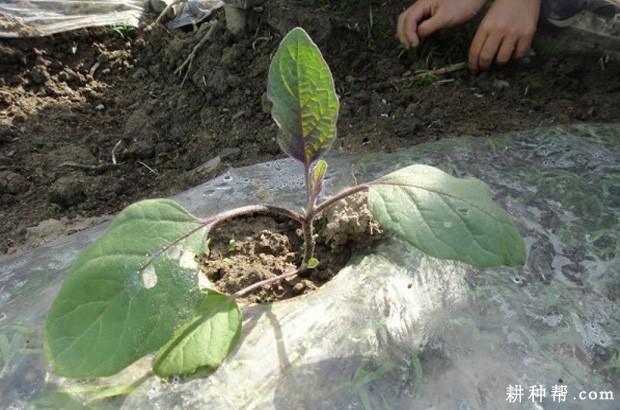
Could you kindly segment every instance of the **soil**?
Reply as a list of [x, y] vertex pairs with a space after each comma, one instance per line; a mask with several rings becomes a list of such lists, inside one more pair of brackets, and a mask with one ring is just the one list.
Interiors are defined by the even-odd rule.
[[[213, 286], [218, 290], [226, 294], [233, 294], [240, 290], [257, 282], [297, 270], [302, 261], [303, 236], [299, 224], [283, 218], [264, 216], [252, 216], [231, 220], [219, 225], [210, 232], [209, 253], [201, 261], [201, 268]], [[257, 302], [261, 303], [283, 300], [313, 291], [328, 281], [340, 271], [349, 260], [353, 251], [369, 247], [380, 237], [382, 230], [372, 216], [367, 206], [367, 193], [362, 193], [347, 198], [328, 209], [315, 220], [316, 240], [315, 257], [319, 262], [318, 266], [305, 272], [274, 283], [262, 286], [240, 299], [244, 302]]]
[[[424, 142], [467, 134], [481, 137], [549, 125], [582, 122], [618, 122], [620, 115], [620, 63], [598, 53], [570, 55], [539, 52], [528, 64], [513, 63], [478, 75], [461, 70], [412, 82], [411, 76], [421, 70], [447, 67], [465, 60], [472, 27], [443, 32], [427, 40], [418, 50], [404, 51], [394, 37], [395, 19], [408, 2], [364, 0], [357, 2], [293, 1], [271, 0], [250, 13], [247, 34], [235, 37], [226, 31], [222, 9], [195, 29], [171, 31], [153, 21], [137, 29], [91, 28], [40, 38], [0, 39], [0, 253], [13, 253], [105, 220], [132, 202], [145, 198], [170, 196], [206, 181], [232, 167], [238, 167], [283, 157], [275, 140], [276, 131], [264, 95], [270, 59], [283, 36], [294, 26], [303, 26], [319, 46], [333, 72], [341, 103], [338, 137], [333, 149], [354, 153], [396, 150]], [[199, 48], [190, 67], [182, 65], [214, 21], [216, 26], [209, 40]]]

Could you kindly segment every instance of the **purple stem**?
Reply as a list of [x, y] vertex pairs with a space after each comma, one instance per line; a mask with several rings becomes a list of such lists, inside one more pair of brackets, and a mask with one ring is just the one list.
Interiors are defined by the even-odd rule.
[[356, 193], [369, 189], [369, 184], [362, 184], [351, 188], [346, 189], [343, 191], [333, 196], [328, 198], [320, 204], [315, 208], [315, 213], [317, 214], [325, 210], [341, 200]]

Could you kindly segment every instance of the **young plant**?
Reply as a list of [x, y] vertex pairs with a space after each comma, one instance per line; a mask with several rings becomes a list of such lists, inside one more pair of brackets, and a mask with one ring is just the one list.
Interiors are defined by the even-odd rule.
[[130, 26], [128, 22], [129, 21], [125, 21], [121, 24], [117, 23], [118, 24], [110, 25], [109, 28], [110, 30], [117, 33], [118, 34], [123, 38], [127, 35], [132, 31], [134, 30], [134, 27]]
[[[301, 28], [295, 28], [283, 39], [271, 63], [268, 81], [268, 96], [273, 104], [272, 114], [279, 127], [277, 141], [284, 152], [303, 166], [306, 190], [306, 209], [299, 211], [268, 205], [245, 206], [203, 219], [192, 216], [175, 202], [165, 199], [143, 201], [129, 206], [117, 216], [105, 234], [82, 252], [72, 264], [47, 316], [44, 342], [45, 352], [54, 372], [62, 376], [80, 378], [113, 375], [150, 352], [156, 352], [153, 369], [157, 375], [166, 376], [214, 370], [239, 340], [242, 315], [235, 299], [263, 285], [303, 273], [317, 266], [313, 225], [317, 215], [344, 198], [362, 191], [369, 191], [368, 205], [375, 218], [386, 230], [402, 236], [414, 246], [435, 257], [458, 260], [481, 267], [524, 264], [526, 254], [523, 240], [505, 212], [492, 201], [489, 188], [477, 179], [458, 179], [430, 166], [413, 165], [373, 181], [347, 189], [330, 198], [319, 201], [328, 164], [321, 157], [335, 140], [339, 104], [330, 70], [317, 47]], [[302, 227], [304, 243], [302, 259], [298, 269], [252, 285], [231, 295], [224, 295], [206, 286], [195, 257], [208, 252], [207, 239], [210, 230], [224, 219], [256, 213], [277, 214], [298, 222]]]

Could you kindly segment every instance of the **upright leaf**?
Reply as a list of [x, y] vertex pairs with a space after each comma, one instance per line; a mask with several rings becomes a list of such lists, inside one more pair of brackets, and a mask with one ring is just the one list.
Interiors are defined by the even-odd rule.
[[310, 181], [310, 191], [313, 199], [317, 200], [316, 199], [321, 192], [323, 188], [324, 177], [326, 173], [327, 167], [327, 162], [323, 160], [319, 160], [313, 168]]
[[210, 290], [207, 297], [198, 309], [195, 316], [177, 331], [171, 341], [164, 346], [157, 354], [153, 368], [155, 373], [163, 377], [167, 376], [213, 370], [221, 363], [238, 341], [241, 327], [241, 312], [234, 299]]
[[116, 373], [146, 354], [159, 348], [170, 339], [178, 326], [190, 318], [204, 296], [198, 288], [198, 268], [193, 256], [203, 250], [205, 230], [198, 221], [175, 202], [168, 200], [148, 200], [131, 205], [119, 214], [105, 234], [81, 253], [71, 266], [60, 290], [50, 309], [46, 322], [44, 343], [45, 351], [55, 373], [68, 377], [85, 377], [108, 376]]
[[331, 145], [336, 135], [336, 123], [339, 107], [339, 102], [335, 92], [333, 79], [328, 66], [317, 47], [302, 28], [295, 28], [284, 37], [272, 61], [269, 72], [267, 96], [273, 104], [272, 115], [279, 127], [278, 142], [283, 151], [288, 155], [308, 165], [321, 156]]
[[458, 260], [481, 267], [504, 265], [513, 266], [525, 264], [526, 255], [525, 245], [521, 236], [505, 211], [492, 201], [490, 190], [482, 181], [475, 179], [458, 179], [438, 169], [423, 165], [413, 165], [385, 176], [370, 184], [370, 189], [368, 202], [372, 213], [379, 223], [387, 230], [403, 236], [410, 243], [429, 255], [440, 258]]

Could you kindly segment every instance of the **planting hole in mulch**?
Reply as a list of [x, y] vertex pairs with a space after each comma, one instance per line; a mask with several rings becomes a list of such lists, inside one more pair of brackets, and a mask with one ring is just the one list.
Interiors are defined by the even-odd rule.
[[[296, 269], [301, 264], [303, 244], [301, 226], [296, 222], [277, 216], [256, 215], [236, 218], [218, 225], [210, 233], [209, 254], [201, 260], [202, 271], [218, 291], [228, 294], [232, 294], [252, 284]], [[372, 217], [366, 205], [367, 194], [359, 194], [340, 202], [323, 213], [314, 223], [317, 235], [315, 256], [319, 261], [319, 265], [308, 272], [308, 277], [295, 276], [258, 288], [239, 300], [251, 303], [259, 303], [279, 301], [304, 294], [315, 290], [332, 278], [347, 264], [354, 250], [369, 246], [379, 237], [382, 232], [378, 224]]]

